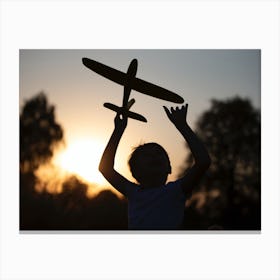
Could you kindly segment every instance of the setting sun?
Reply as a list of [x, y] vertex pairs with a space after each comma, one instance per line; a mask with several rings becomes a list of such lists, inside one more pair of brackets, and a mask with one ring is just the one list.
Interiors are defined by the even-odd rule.
[[105, 180], [98, 170], [99, 162], [103, 151], [103, 147], [101, 143], [94, 139], [81, 139], [69, 143], [66, 149], [57, 155], [55, 162], [63, 169], [68, 172], [75, 174], [81, 177], [87, 181], [91, 183], [95, 183], [101, 185], [105, 183]]

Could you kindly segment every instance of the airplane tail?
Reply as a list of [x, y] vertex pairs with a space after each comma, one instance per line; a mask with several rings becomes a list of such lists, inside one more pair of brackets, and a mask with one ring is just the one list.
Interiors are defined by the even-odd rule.
[[147, 122], [147, 119], [143, 116], [137, 113], [130, 111], [126, 108], [120, 107], [110, 103], [104, 103], [104, 107], [105, 107], [118, 113], [125, 114], [130, 118], [138, 120], [143, 122]]

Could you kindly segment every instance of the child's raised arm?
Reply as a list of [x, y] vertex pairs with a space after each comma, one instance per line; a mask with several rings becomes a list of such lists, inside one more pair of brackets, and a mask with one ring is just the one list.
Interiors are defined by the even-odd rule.
[[101, 158], [99, 166], [99, 170], [112, 186], [120, 192], [125, 195], [125, 187], [129, 181], [115, 170], [114, 167], [115, 156], [120, 140], [127, 125], [127, 116], [117, 114], [114, 121], [115, 127], [113, 132], [105, 149]]
[[169, 119], [175, 126], [184, 138], [188, 144], [194, 158], [194, 165], [188, 169], [186, 175], [182, 179], [182, 188], [186, 194], [191, 194], [194, 187], [202, 176], [210, 166], [211, 162], [209, 155], [205, 147], [196, 135], [192, 130], [187, 123], [186, 118], [187, 114], [188, 104], [186, 104], [179, 108], [177, 106], [175, 110], [172, 106], [169, 111], [164, 105], [164, 109]]

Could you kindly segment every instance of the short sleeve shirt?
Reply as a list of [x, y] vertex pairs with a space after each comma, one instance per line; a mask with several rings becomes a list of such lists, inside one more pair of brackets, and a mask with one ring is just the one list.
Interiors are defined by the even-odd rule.
[[138, 185], [130, 183], [126, 186], [126, 194], [128, 201], [128, 229], [166, 230], [179, 229], [183, 222], [186, 197], [182, 189], [180, 179], [174, 182], [170, 182], [160, 187], [145, 189]]

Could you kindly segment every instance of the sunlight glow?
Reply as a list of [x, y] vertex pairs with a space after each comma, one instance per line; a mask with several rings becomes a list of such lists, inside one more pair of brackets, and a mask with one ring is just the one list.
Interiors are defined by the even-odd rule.
[[101, 174], [98, 169], [99, 162], [103, 152], [104, 148], [101, 143], [94, 139], [79, 139], [68, 144], [66, 149], [64, 150], [56, 156], [55, 163], [59, 166], [66, 171], [74, 174], [79, 176], [90, 183], [94, 183], [100, 185], [104, 185], [106, 181]]

